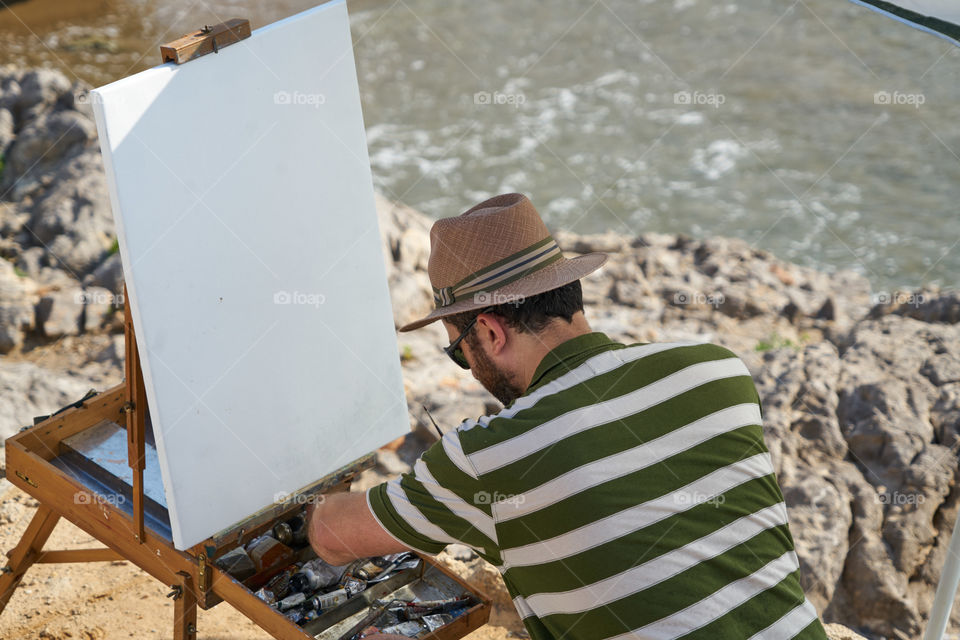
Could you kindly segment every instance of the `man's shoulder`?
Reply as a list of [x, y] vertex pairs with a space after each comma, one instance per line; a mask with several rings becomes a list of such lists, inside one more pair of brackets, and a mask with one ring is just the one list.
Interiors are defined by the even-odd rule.
[[[620, 369], [620, 373], [644, 371], [647, 375], [637, 378], [637, 383], [641, 385], [651, 382], [651, 375], [654, 381], [658, 375], [667, 376], [682, 370], [687, 367], [714, 362], [722, 362], [747, 370], [740, 356], [728, 348], [715, 343], [698, 341], [675, 341], [668, 342], [634, 343], [626, 344], [621, 348], [603, 354], [609, 361], [607, 370]], [[607, 373], [604, 369], [597, 373]]]
[[468, 455], [508, 440], [585, 404], [595, 404], [610, 396], [605, 390], [616, 395], [632, 388], [642, 387], [688, 368], [709, 363], [722, 363], [726, 369], [748, 371], [735, 353], [720, 345], [702, 342], [679, 341], [672, 342], [623, 344], [621, 348], [607, 350], [591, 358], [545, 385], [519, 398], [510, 405], [497, 412], [464, 421], [457, 428], [457, 435], [463, 451]]

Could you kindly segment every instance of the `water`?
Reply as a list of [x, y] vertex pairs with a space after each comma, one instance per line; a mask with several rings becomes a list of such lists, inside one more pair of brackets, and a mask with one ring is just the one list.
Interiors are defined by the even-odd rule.
[[[374, 179], [379, 190], [434, 217], [455, 215], [494, 193], [517, 190], [528, 194], [552, 227], [587, 232], [684, 232], [701, 238], [716, 234], [740, 237], [783, 258], [827, 270], [853, 269], [868, 277], [877, 291], [931, 284], [957, 288], [960, 269], [960, 136], [955, 113], [960, 100], [960, 49], [843, 1], [823, 0], [720, 2], [705, 0], [555, 0], [544, 2], [433, 0], [357, 1], [349, 4]], [[312, 1], [206, 2], [143, 0], [28, 0], [0, 11], [0, 40], [4, 61], [51, 65], [96, 86], [158, 63], [158, 45], [198, 26], [237, 16], [248, 17], [255, 28], [312, 6]]]

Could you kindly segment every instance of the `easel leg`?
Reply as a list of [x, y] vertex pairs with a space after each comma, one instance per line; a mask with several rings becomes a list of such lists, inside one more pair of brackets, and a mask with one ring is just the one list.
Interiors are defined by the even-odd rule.
[[196, 592], [194, 591], [192, 578], [187, 572], [177, 572], [181, 579], [180, 585], [174, 585], [179, 587], [179, 595], [175, 596], [174, 603], [174, 640], [196, 640], [197, 604]]
[[0, 613], [5, 608], [28, 568], [34, 563], [60, 517], [47, 507], [41, 505], [38, 509], [18, 544], [9, 554], [9, 563], [0, 576]]

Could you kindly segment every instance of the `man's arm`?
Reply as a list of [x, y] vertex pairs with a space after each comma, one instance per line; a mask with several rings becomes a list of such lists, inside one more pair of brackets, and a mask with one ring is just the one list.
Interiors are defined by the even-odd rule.
[[326, 562], [335, 566], [344, 565], [355, 559], [389, 554], [410, 550], [382, 528], [368, 507], [365, 492], [353, 493], [343, 493], [327, 494], [322, 502], [311, 504], [307, 512], [309, 525], [308, 532], [310, 543], [316, 554]]

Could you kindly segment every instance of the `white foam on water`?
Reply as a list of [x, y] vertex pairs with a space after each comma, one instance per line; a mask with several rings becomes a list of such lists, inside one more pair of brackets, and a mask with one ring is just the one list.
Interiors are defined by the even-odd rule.
[[737, 161], [748, 154], [748, 150], [736, 141], [728, 139], [721, 139], [711, 142], [707, 149], [699, 148], [694, 151], [691, 161], [692, 167], [710, 180], [716, 180], [736, 169]]
[[704, 117], [702, 113], [698, 112], [687, 112], [676, 116], [674, 122], [679, 125], [698, 125], [704, 123]]

